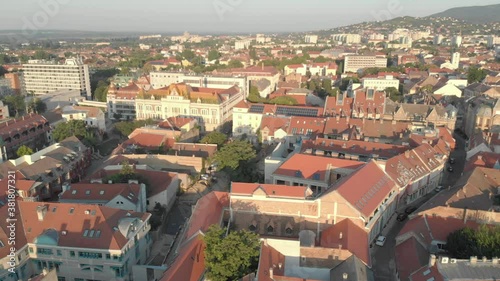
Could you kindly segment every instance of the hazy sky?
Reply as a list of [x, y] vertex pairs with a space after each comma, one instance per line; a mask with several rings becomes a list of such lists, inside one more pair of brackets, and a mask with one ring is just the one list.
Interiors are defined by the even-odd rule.
[[407, 15], [416, 16], [424, 16], [454, 7], [479, 5], [498, 4], [500, 0], [339, 0], [140, 0], [18, 0], [12, 1], [2, 0], [0, 11], [2, 15], [1, 29], [53, 29], [99, 31], [114, 31], [178, 33], [183, 31], [196, 32], [245, 32], [304, 31], [330, 28], [365, 21], [384, 19], [388, 15], [394, 17]]

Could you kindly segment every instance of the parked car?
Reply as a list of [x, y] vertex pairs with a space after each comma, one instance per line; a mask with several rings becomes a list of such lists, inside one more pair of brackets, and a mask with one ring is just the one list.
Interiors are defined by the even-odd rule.
[[455, 162], [455, 158], [451, 157], [449, 160], [450, 165], [451, 164], [454, 164]]
[[199, 177], [203, 180], [209, 180], [210, 179], [210, 175], [206, 174], [203, 174]]
[[398, 221], [400, 221], [401, 222], [405, 220], [408, 216], [408, 214], [404, 213], [400, 213], [399, 215], [398, 213], [397, 220]]
[[439, 193], [439, 192], [443, 190], [443, 186], [439, 186], [435, 188], [435, 192]]
[[416, 210], [417, 210], [417, 207], [411, 206], [409, 208], [408, 206], [405, 210], [406, 215], [407, 214], [411, 214], [412, 213]]
[[452, 166], [448, 166], [447, 170], [449, 171], [447, 172], [453, 172], [454, 170]]
[[382, 245], [383, 247], [386, 241], [386, 237], [381, 235], [379, 236], [378, 237], [375, 244], [378, 246], [382, 247]]

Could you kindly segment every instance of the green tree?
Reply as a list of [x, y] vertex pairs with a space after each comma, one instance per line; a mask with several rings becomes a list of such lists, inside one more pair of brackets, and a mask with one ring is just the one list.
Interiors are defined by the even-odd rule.
[[477, 68], [478, 67], [470, 67], [468, 71], [468, 76], [467, 74], [469, 84], [482, 81], [486, 78], [487, 74], [486, 70]]
[[81, 120], [70, 120], [70, 121], [63, 123], [58, 124], [55, 128], [52, 133], [54, 139], [58, 142], [63, 140], [74, 135], [80, 139], [84, 139], [87, 133], [87, 129], [85, 121]]
[[220, 54], [217, 50], [213, 49], [209, 51], [208, 56], [208, 60], [211, 61], [218, 60], [220, 58]]
[[193, 51], [189, 49], [185, 49], [181, 54], [183, 58], [191, 62], [196, 56], [196, 55]]
[[45, 112], [47, 110], [47, 106], [45, 102], [44, 102], [39, 98], [35, 98], [30, 102], [28, 106], [29, 112], [33, 112], [37, 114], [41, 114]]
[[29, 56], [25, 55], [26, 54], [22, 54], [20, 55], [19, 56], [19, 61], [22, 63], [27, 63], [29, 59]]
[[215, 144], [219, 147], [222, 147], [225, 143], [227, 141], [227, 137], [226, 135], [222, 133], [217, 131], [213, 131], [202, 138], [201, 143], [214, 144]]
[[249, 53], [250, 58], [254, 60], [258, 60], [258, 57], [257, 52], [255, 48], [250, 48]]
[[400, 94], [399, 90], [394, 87], [390, 87], [385, 89], [385, 93], [389, 96], [390, 99], [396, 102], [401, 101], [402, 97], [401, 92]]
[[121, 175], [125, 176], [129, 176], [135, 173], [133, 169], [129, 163], [127, 162], [129, 161], [124, 161], [121, 163], [122, 167], [120, 173]]
[[230, 60], [228, 63], [228, 67], [231, 68], [240, 68], [244, 67], [243, 63], [241, 61], [237, 60]]
[[227, 144], [218, 151], [215, 156], [215, 160], [219, 163], [219, 167], [222, 169], [226, 167], [236, 171], [242, 162], [247, 161], [256, 157], [256, 153], [254, 147], [250, 143], [246, 141], [237, 140]]
[[5, 64], [7, 64], [11, 62], [11, 61], [10, 57], [5, 54], [0, 54], [0, 65]]
[[283, 105], [296, 105], [298, 104], [297, 100], [292, 97], [286, 96], [282, 96], [274, 98], [268, 101], [272, 104]]
[[6, 96], [3, 100], [4, 104], [9, 106], [9, 112], [11, 116], [17, 116], [21, 115], [25, 112], [26, 108], [25, 100], [23, 96], [17, 95], [9, 95], [11, 96]]
[[217, 225], [212, 225], [205, 234], [203, 238], [206, 247], [204, 252], [208, 279], [215, 281], [219, 281], [238, 280], [257, 269], [260, 250], [260, 243], [258, 235], [245, 230], [235, 232], [231, 232], [225, 237], [226, 229], [221, 228]]
[[65, 58], [70, 58], [74, 56], [74, 54], [73, 53], [68, 51], [69, 52], [65, 52], [64, 54]]
[[50, 58], [50, 54], [43, 50], [37, 50], [34, 55], [34, 59], [41, 60], [46, 60]]
[[[150, 119], [146, 120], [137, 120], [132, 122], [128, 121], [119, 122], [115, 124], [115, 131], [124, 137], [128, 137], [135, 129], [142, 127], [146, 125], [151, 125], [156, 124], [156, 122]], [[114, 116], [117, 117], [121, 117], [119, 116]]]
[[482, 257], [485, 256], [488, 258], [496, 257], [500, 256], [500, 226], [490, 227], [492, 226], [483, 225], [476, 230], [469, 228], [464, 228], [456, 231], [449, 234], [447, 238], [446, 248], [451, 256], [454, 258], [463, 259], [467, 259], [472, 256]]
[[328, 59], [322, 56], [319, 56], [313, 60], [313, 62], [318, 63], [324, 63], [329, 61]]
[[19, 147], [16, 153], [18, 157], [23, 157], [21, 156], [29, 155], [33, 154], [33, 151], [30, 147], [23, 145]]
[[97, 83], [97, 87], [95, 91], [94, 92], [94, 96], [96, 100], [101, 102], [105, 102], [107, 101], [107, 97], [109, 85], [105, 80], [101, 80]]

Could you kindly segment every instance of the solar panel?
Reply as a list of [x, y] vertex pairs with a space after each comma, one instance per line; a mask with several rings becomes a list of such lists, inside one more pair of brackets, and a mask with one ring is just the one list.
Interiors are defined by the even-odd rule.
[[249, 110], [250, 113], [263, 113], [264, 109], [264, 106], [262, 105], [252, 105], [250, 109]]
[[317, 117], [318, 115], [318, 109], [304, 108], [281, 107], [278, 107], [276, 111], [276, 115], [294, 116], [313, 117]]

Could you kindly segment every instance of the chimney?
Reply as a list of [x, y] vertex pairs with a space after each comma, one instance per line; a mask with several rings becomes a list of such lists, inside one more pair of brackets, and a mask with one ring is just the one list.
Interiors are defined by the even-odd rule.
[[482, 160], [483, 158], [483, 156], [482, 155], [478, 155], [478, 160]]
[[43, 221], [45, 216], [47, 212], [47, 207], [46, 205], [42, 205], [37, 207], [37, 216], [39, 221]]
[[380, 124], [383, 124], [384, 123], [384, 119], [382, 117], [380, 120]]
[[269, 270], [269, 278], [272, 279], [273, 279], [273, 270], [272, 266]]
[[408, 150], [406, 151], [405, 152], [405, 157], [408, 158], [410, 157], [410, 151]]
[[488, 260], [486, 256], [483, 256], [482, 259], [483, 263], [486, 263]]
[[339, 234], [339, 239], [341, 240], [343, 238], [343, 234], [341, 231]]
[[343, 280], [347, 280], [348, 278], [348, 273], [343, 273]]
[[473, 256], [471, 257], [470, 258], [470, 263], [472, 264], [476, 264], [477, 262], [477, 256]]
[[436, 259], [437, 259], [435, 255], [433, 254], [431, 254], [429, 258], [429, 265], [428, 263], [429, 268], [434, 266], [436, 263]]
[[[464, 210], [464, 219], [463, 223], [466, 224], [467, 220], [467, 214], [468, 212], [466, 208]], [[477, 261], [477, 256], [476, 259]]]
[[492, 264], [496, 265], [499, 264], [499, 258], [497, 257], [493, 257], [492, 260]]

